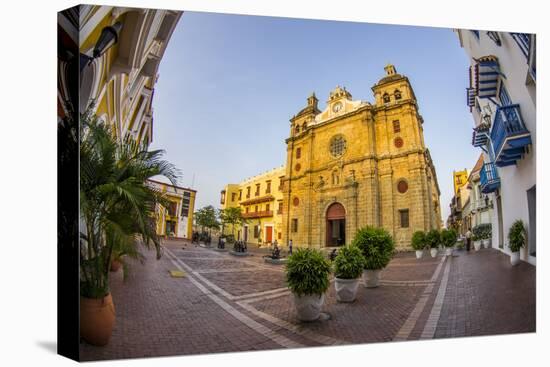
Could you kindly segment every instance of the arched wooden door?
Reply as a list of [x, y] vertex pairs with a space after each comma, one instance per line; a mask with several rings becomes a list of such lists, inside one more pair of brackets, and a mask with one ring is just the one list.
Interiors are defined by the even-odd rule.
[[342, 204], [338, 202], [331, 204], [327, 210], [326, 217], [326, 246], [340, 246], [346, 244], [345, 235], [345, 222], [346, 214], [345, 209]]

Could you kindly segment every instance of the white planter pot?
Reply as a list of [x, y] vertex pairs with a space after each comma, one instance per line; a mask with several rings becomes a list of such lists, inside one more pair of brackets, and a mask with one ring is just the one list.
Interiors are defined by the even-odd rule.
[[490, 248], [490, 239], [484, 239], [481, 241], [482, 243], [483, 248], [488, 248], [486, 249]]
[[336, 295], [337, 301], [342, 302], [352, 302], [355, 300], [359, 283], [359, 278], [353, 279], [343, 279], [336, 277], [335, 280], [335, 285]]
[[300, 296], [294, 293], [294, 301], [297, 313], [298, 319], [302, 321], [313, 321], [318, 319], [321, 311], [321, 308], [324, 302], [324, 294], [322, 295], [317, 294], [313, 295], [304, 295]]
[[445, 251], [446, 256], [452, 256], [453, 252], [453, 248], [451, 247], [447, 248], [446, 249], [446, 253]]
[[519, 264], [520, 260], [520, 253], [519, 251], [517, 252], [512, 252], [510, 256], [510, 261], [512, 266]]
[[430, 254], [432, 258], [435, 258], [437, 256], [438, 250], [437, 248], [431, 248], [430, 250]]
[[423, 250], [416, 250], [415, 252], [417, 260], [418, 259], [422, 258], [423, 254]]
[[474, 245], [475, 251], [479, 251], [481, 248], [481, 241], [474, 241]]
[[380, 277], [381, 273], [381, 269], [376, 269], [378, 270], [364, 270], [363, 274], [363, 278], [365, 283], [365, 287], [370, 288], [374, 288], [379, 286]]

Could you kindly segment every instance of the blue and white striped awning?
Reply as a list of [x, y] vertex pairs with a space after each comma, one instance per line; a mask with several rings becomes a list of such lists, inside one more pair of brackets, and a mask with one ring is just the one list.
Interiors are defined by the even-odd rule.
[[476, 93], [479, 98], [487, 98], [496, 97], [499, 78], [501, 74], [497, 58], [494, 56], [485, 56], [476, 60], [477, 62], [474, 68], [474, 72]]

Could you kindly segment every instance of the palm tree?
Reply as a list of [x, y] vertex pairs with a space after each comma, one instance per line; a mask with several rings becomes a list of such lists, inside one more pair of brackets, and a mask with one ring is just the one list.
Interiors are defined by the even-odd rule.
[[81, 295], [90, 298], [101, 298], [109, 293], [108, 282], [109, 270], [114, 251], [121, 250], [140, 258], [137, 248], [140, 243], [149, 249], [154, 246], [157, 252], [157, 259], [161, 256], [159, 239], [155, 230], [155, 207], [168, 204], [162, 193], [147, 183], [148, 179], [159, 174], [170, 180], [173, 184], [177, 183], [178, 171], [173, 165], [162, 159], [164, 152], [160, 150], [148, 151], [146, 145], [137, 143], [130, 137], [117, 141], [114, 129], [98, 119], [89, 108], [80, 118], [81, 131], [80, 156], [80, 210], [82, 227], [81, 236], [81, 252], [80, 271]]

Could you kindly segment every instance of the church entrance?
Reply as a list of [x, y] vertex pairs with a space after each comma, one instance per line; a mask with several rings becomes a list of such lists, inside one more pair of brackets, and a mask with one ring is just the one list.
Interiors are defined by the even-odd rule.
[[334, 203], [327, 208], [326, 221], [326, 246], [340, 246], [346, 244], [345, 237], [345, 210], [343, 206], [339, 203]]

